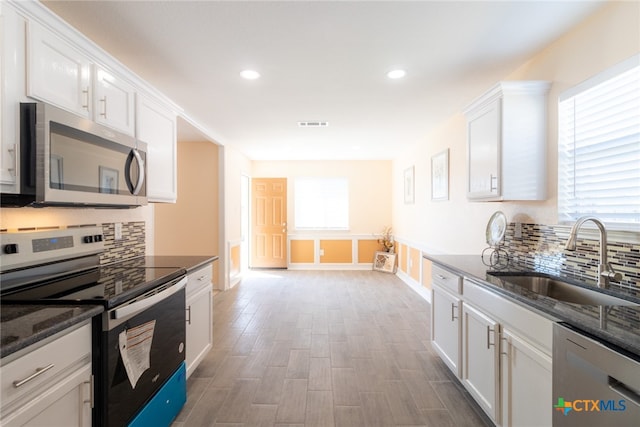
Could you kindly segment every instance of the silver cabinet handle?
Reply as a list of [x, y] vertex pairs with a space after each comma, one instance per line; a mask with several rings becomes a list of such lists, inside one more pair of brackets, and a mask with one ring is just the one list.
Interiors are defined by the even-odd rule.
[[447, 277], [440, 274], [435, 275], [440, 279], [442, 280], [446, 280], [447, 278]]
[[203, 281], [205, 280], [207, 276], [205, 275], [198, 277], [197, 281], [198, 280], [199, 281]]
[[105, 95], [100, 101], [103, 105], [103, 112], [99, 114], [102, 116], [106, 119], [107, 117], [107, 96]]
[[186, 320], [187, 324], [191, 325], [191, 306], [188, 306], [186, 310], [188, 314], [188, 316]]
[[[497, 191], [498, 187], [498, 178], [497, 174], [495, 177], [493, 174], [490, 174], [490, 191]], [[494, 180], [495, 182], [495, 187], [494, 184]]]
[[86, 381], [83, 383], [89, 385], [89, 400], [84, 400], [83, 403], [89, 403], [91, 408], [93, 409], [94, 407], [94, 376], [92, 375], [91, 374], [90, 381]]
[[491, 334], [494, 330], [488, 325], [487, 326], [487, 349], [490, 349], [491, 346], [495, 346], [495, 342], [493, 343], [492, 344], [490, 340]]
[[14, 177], [17, 176], [18, 161], [18, 157], [17, 153], [16, 144], [11, 144], [11, 145], [7, 150], [9, 153], [13, 155], [13, 167], [9, 168], [8, 169], [8, 170]]
[[[508, 347], [507, 346], [509, 345], [509, 341], [508, 338], [504, 337], [501, 337], [501, 343], [503, 340], [505, 344], [501, 344], [501, 346], [504, 346], [504, 349], [508, 350], [506, 351], [501, 351], [501, 353], [499, 354], [503, 355], [507, 357], [509, 357]], [[503, 348], [500, 349], [503, 350]]]
[[17, 380], [13, 382], [14, 387], [18, 388], [19, 387], [30, 381], [43, 374], [54, 367], [55, 366], [53, 363], [41, 368], [36, 368], [36, 371], [31, 375], [21, 380]]
[[452, 303], [451, 306], [451, 320], [452, 322], [459, 317], [455, 316], [455, 309], [457, 309], [457, 307], [459, 307]]
[[82, 92], [84, 96], [84, 102], [82, 106], [82, 108], [87, 109], [85, 110], [89, 111], [89, 88], [87, 87], [86, 89], [82, 90]]

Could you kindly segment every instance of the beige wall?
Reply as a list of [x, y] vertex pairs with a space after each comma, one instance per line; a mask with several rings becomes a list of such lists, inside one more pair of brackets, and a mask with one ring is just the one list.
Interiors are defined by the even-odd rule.
[[[288, 216], [290, 224], [294, 217], [293, 184], [294, 177], [345, 177], [349, 180], [350, 216], [350, 230], [346, 233], [355, 234], [365, 234], [380, 233], [384, 227], [391, 224], [391, 183], [389, 179], [391, 175], [392, 161], [253, 161], [252, 173], [253, 177], [284, 177], [288, 179]], [[293, 227], [289, 227], [289, 234], [299, 234]], [[346, 234], [343, 230], [337, 234]], [[334, 232], [323, 232], [328, 235]], [[305, 231], [305, 235], [310, 234]]]
[[219, 255], [220, 251], [218, 240], [219, 230], [219, 189], [218, 146], [210, 142], [178, 142], [178, 198], [176, 204], [155, 204], [155, 255]]
[[242, 239], [241, 230], [241, 181], [242, 175], [251, 177], [251, 162], [248, 158], [238, 151], [228, 146], [225, 146], [220, 148], [222, 153], [221, 166], [224, 170], [221, 199], [223, 203], [221, 207], [221, 224], [223, 224], [224, 233], [221, 237], [220, 265], [221, 269], [220, 277], [221, 289], [227, 289], [231, 287], [230, 276], [232, 268], [228, 260], [230, 248], [240, 244]]
[[[552, 87], [548, 100], [548, 141], [547, 146], [548, 200], [541, 202], [468, 202], [465, 195], [466, 163], [466, 123], [462, 113], [457, 114], [442, 124], [419, 144], [403, 154], [393, 162], [392, 178], [393, 184], [393, 224], [396, 234], [415, 247], [434, 252], [479, 254], [486, 245], [485, 236], [486, 225], [492, 213], [499, 209], [506, 213], [509, 222], [514, 220], [551, 224], [557, 223], [557, 101], [559, 93], [612, 66], [640, 52], [640, 2], [612, 2], [604, 7], [601, 11], [542, 51], [509, 75], [505, 75], [504, 80], [548, 80], [552, 82]], [[429, 193], [430, 185], [430, 157], [446, 148], [450, 148], [450, 201], [431, 202]], [[415, 164], [415, 205], [403, 205], [403, 170]], [[490, 88], [496, 82], [486, 82], [486, 89]], [[469, 94], [470, 102], [480, 94]]]

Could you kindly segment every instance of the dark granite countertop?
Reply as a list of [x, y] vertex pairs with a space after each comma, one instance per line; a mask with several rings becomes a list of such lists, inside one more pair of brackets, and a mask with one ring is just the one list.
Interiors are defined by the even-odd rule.
[[[536, 293], [516, 285], [512, 285], [489, 273], [510, 271], [543, 273], [561, 277], [565, 280], [587, 288], [595, 289], [595, 281], [560, 274], [556, 271], [529, 268], [512, 264], [495, 266], [486, 265], [480, 255], [436, 255], [424, 254], [424, 257], [456, 273], [471, 279], [490, 290], [503, 295], [552, 319], [568, 323], [578, 329], [592, 335], [600, 340], [618, 347], [640, 357], [640, 306], [603, 306], [583, 305], [560, 301]], [[628, 289], [613, 286], [607, 290], [598, 290], [613, 296], [640, 303], [640, 290]], [[600, 311], [606, 311], [606, 324], [600, 325]]]
[[187, 274], [219, 259], [217, 255], [215, 256], [145, 256], [145, 267], [172, 267], [183, 268], [187, 270]]
[[104, 307], [97, 305], [41, 305], [19, 304], [1, 304], [0, 309], [0, 359], [5, 357], [57, 333], [102, 313]]

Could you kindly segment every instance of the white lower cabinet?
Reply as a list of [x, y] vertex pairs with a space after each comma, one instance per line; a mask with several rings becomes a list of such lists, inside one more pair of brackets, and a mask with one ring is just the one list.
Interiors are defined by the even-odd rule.
[[432, 346], [451, 370], [459, 377], [461, 376], [461, 324], [460, 320], [461, 306], [461, 300], [457, 297], [442, 289], [435, 283], [432, 287], [432, 328], [431, 332], [432, 340]]
[[186, 328], [186, 354], [187, 376], [188, 378], [212, 347], [213, 332], [212, 319], [213, 307], [212, 266], [210, 265], [192, 272], [188, 276], [186, 303], [186, 308], [187, 312], [186, 317], [187, 321]]
[[500, 413], [499, 409], [500, 397], [499, 367], [500, 361], [500, 351], [499, 347], [500, 333], [500, 323], [468, 304], [464, 302], [462, 310], [462, 331], [463, 352], [462, 381], [464, 385], [476, 401], [496, 424], [500, 424]]
[[30, 426], [49, 426], [80, 427], [91, 426], [93, 386], [91, 360], [91, 324], [87, 323], [79, 328], [73, 330], [44, 345], [26, 351], [22, 356], [10, 361], [3, 360], [0, 374], [2, 406], [0, 420], [0, 424], [5, 427]]
[[502, 332], [501, 342], [502, 346], [501, 354], [502, 426], [552, 426], [552, 358], [532, 345], [512, 331], [506, 328]]
[[91, 388], [91, 366], [87, 365], [63, 379], [52, 387], [45, 389], [38, 397], [4, 419], [2, 425], [6, 427], [24, 427], [31, 426], [36, 427], [47, 426], [74, 427], [72, 426], [85, 427], [91, 426], [91, 408], [90, 404]]
[[432, 293], [431, 322], [432, 346], [445, 363], [460, 380], [467, 391], [497, 426], [552, 426], [552, 338], [553, 320], [543, 316], [473, 281], [455, 274], [434, 264], [432, 271]]

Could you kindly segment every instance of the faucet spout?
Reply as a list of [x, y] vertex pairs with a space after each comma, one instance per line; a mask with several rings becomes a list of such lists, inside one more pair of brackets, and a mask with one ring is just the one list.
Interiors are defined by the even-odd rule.
[[607, 259], [607, 233], [604, 224], [597, 217], [591, 216], [583, 216], [576, 221], [570, 232], [568, 240], [565, 246], [566, 249], [572, 251], [576, 249], [577, 235], [579, 230], [585, 222], [590, 221], [594, 223], [599, 228], [599, 260], [597, 286], [601, 288], [609, 288], [609, 281], [620, 281], [622, 278], [622, 274], [614, 271]]

